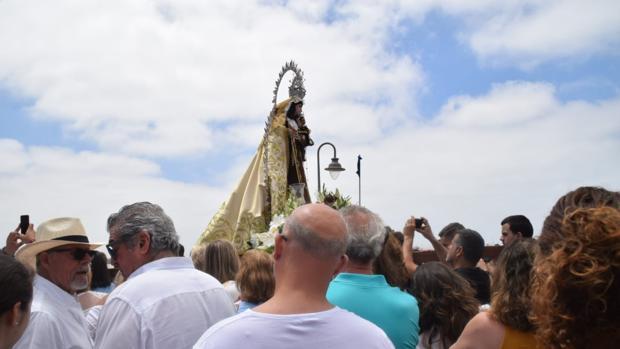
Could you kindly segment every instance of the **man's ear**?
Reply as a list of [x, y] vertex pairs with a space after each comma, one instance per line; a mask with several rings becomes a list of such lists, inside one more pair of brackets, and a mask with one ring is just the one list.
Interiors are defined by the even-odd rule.
[[39, 253], [36, 258], [37, 258], [37, 267], [41, 266], [42, 267], [47, 267], [49, 264], [49, 254], [45, 251], [46, 252]]
[[516, 232], [515, 234], [518, 238], [522, 239], [523, 238], [523, 234], [520, 232]]
[[143, 229], [138, 235], [137, 247], [142, 254], [148, 254], [150, 249], [151, 241], [151, 235]]
[[6, 312], [6, 317], [5, 324], [9, 328], [20, 324], [23, 319], [25, 313], [26, 312], [21, 310], [21, 302], [17, 302], [12, 306], [10, 310]]
[[335, 277], [338, 274], [345, 268], [348, 263], [348, 259], [349, 260], [347, 255], [342, 255], [335, 271], [334, 272], [333, 276]]
[[455, 252], [456, 256], [460, 257], [464, 255], [463, 247], [462, 246], [458, 246], [455, 248]]
[[281, 235], [277, 235], [275, 236], [274, 247], [273, 256], [274, 260], [277, 260], [281, 258], [283, 251], [283, 246], [284, 240], [282, 236]]

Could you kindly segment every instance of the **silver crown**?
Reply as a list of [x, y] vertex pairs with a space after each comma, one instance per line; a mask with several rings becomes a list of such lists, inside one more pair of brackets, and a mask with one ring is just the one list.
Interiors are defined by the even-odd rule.
[[289, 87], [289, 97], [293, 99], [296, 99], [303, 100], [305, 96], [306, 92], [306, 90], [303, 84], [304, 80], [303, 76], [303, 72], [299, 71], [299, 73], [295, 75]]
[[272, 102], [275, 108], [277, 99], [277, 95], [280, 83], [285, 73], [289, 71], [293, 71], [295, 75], [291, 82], [291, 84], [289, 87], [289, 98], [299, 101], [304, 99], [306, 92], [304, 85], [303, 71], [297, 67], [297, 64], [292, 60], [289, 62], [285, 63], [280, 72], [276, 81], [275, 88], [273, 92], [273, 97]]

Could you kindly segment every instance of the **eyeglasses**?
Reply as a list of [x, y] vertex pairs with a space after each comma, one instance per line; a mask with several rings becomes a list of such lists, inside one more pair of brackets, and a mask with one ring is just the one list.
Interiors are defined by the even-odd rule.
[[116, 259], [118, 250], [118, 246], [123, 242], [124, 242], [124, 239], [120, 239], [122, 240], [110, 240], [108, 244], [106, 244], [106, 248], [112, 259]]
[[49, 252], [71, 252], [71, 254], [74, 260], [78, 261], [82, 261], [86, 255], [89, 255], [92, 259], [96, 253], [96, 251], [79, 248], [71, 248], [69, 249], [57, 249], [47, 251]]

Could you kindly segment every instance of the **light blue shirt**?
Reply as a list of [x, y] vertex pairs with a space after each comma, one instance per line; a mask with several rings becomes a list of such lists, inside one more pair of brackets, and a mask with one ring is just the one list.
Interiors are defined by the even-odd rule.
[[397, 349], [415, 348], [418, 342], [419, 326], [419, 311], [417, 300], [411, 295], [395, 287], [390, 286], [383, 275], [374, 275], [341, 273], [330, 283], [327, 293], [327, 299], [333, 304], [344, 309], [348, 310], [373, 323], [384, 330]]

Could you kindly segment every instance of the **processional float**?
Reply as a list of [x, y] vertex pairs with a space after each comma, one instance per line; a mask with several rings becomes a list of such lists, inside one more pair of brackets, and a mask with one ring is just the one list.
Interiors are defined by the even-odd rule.
[[[228, 199], [220, 207], [198, 240], [198, 244], [221, 239], [230, 240], [240, 253], [265, 242], [265, 234], [269, 236], [269, 228], [282, 223], [284, 219], [294, 207], [300, 204], [310, 202], [310, 198], [303, 163], [305, 159], [305, 147], [313, 145], [309, 129], [306, 124], [302, 111], [303, 102], [306, 92], [303, 73], [294, 62], [290, 61], [283, 66], [275, 83], [272, 102], [272, 108], [265, 124], [264, 134], [255, 154], [247, 169]], [[294, 76], [288, 89], [289, 98], [279, 103], [277, 101], [278, 90], [286, 72], [293, 72]]]

